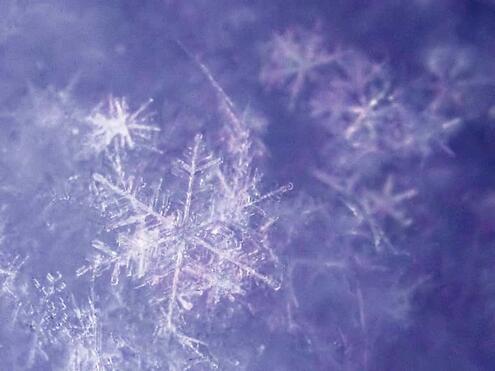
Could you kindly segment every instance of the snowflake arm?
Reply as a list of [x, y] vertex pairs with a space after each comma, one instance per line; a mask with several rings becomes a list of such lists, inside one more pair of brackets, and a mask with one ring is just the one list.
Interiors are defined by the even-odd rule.
[[215, 248], [214, 246], [203, 240], [199, 238], [195, 238], [194, 242], [208, 250], [220, 258], [220, 259], [225, 260], [234, 265], [242, 271], [251, 276], [275, 290], [278, 290], [280, 287], [280, 283], [266, 276], [259, 273], [255, 270], [242, 262], [237, 260], [232, 257], [227, 253]]

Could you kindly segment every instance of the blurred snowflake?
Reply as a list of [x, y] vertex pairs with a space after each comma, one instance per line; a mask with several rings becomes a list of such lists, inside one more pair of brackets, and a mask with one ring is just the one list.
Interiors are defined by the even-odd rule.
[[[325, 202], [326, 208], [316, 209], [303, 217], [307, 224], [304, 229], [317, 230], [325, 230], [325, 239], [317, 239], [322, 246], [311, 250], [308, 246], [314, 246], [314, 234], [301, 231], [290, 244], [289, 257], [283, 289], [286, 295], [286, 308], [287, 328], [294, 334], [302, 335], [317, 353], [321, 364], [339, 369], [370, 369], [373, 357], [380, 345], [379, 339], [391, 329], [407, 328], [411, 321], [410, 315], [413, 297], [418, 287], [424, 283], [426, 279], [406, 278], [407, 266], [403, 257], [390, 250], [374, 248], [373, 231], [363, 228], [363, 216], [347, 205]], [[298, 219], [297, 210], [291, 219]]]
[[321, 35], [321, 31], [316, 27], [312, 30], [306, 30], [299, 28], [290, 29], [280, 34], [275, 35], [268, 48], [269, 58], [262, 69], [260, 78], [262, 83], [268, 88], [283, 88], [288, 91], [290, 99], [290, 106], [294, 107], [295, 101], [309, 82], [315, 82], [320, 76], [319, 69], [323, 66], [328, 65], [341, 57], [341, 51], [336, 48], [331, 51], [327, 46], [327, 42]]
[[332, 134], [342, 136], [354, 146], [361, 146], [376, 149], [380, 135], [390, 135], [393, 130], [384, 130], [379, 133], [380, 126], [385, 126], [398, 117], [399, 107], [394, 103], [391, 79], [382, 63], [375, 63], [358, 53], [354, 52], [347, 52], [338, 62], [338, 70], [326, 77], [327, 83], [325, 88], [321, 88], [315, 92], [311, 104], [311, 113], [313, 117], [320, 119]]
[[415, 109], [421, 109], [431, 117], [437, 117], [437, 120], [449, 121], [456, 119], [463, 121], [486, 115], [494, 102], [493, 97], [495, 90], [495, 82], [488, 68], [480, 64], [480, 56], [475, 54], [475, 50], [456, 45], [434, 46], [426, 50], [424, 58], [424, 68], [426, 73], [415, 82], [410, 100], [421, 104]]

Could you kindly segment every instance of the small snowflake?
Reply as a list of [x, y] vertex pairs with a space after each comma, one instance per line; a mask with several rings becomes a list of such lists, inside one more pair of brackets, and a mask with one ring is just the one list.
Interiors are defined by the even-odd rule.
[[363, 204], [367, 212], [371, 215], [383, 220], [388, 218], [396, 222], [400, 225], [404, 227], [410, 226], [413, 222], [413, 219], [408, 216], [404, 210], [403, 203], [417, 196], [417, 191], [412, 188], [401, 191], [396, 191], [396, 183], [393, 176], [389, 175], [386, 179], [381, 189], [377, 190], [365, 190], [363, 198]]
[[135, 149], [137, 141], [150, 139], [152, 134], [161, 130], [157, 127], [153, 126], [149, 124], [151, 120], [151, 113], [144, 113], [153, 100], [149, 100], [133, 113], [124, 98], [116, 98], [109, 96], [106, 106], [102, 104], [98, 105], [89, 116], [87, 120], [91, 127], [91, 131], [88, 138], [87, 143], [96, 153], [100, 153], [112, 145], [124, 149]]
[[269, 51], [270, 55], [269, 59], [261, 73], [261, 81], [268, 87], [287, 87], [292, 105], [300, 94], [305, 84], [315, 79], [317, 75], [317, 69], [322, 66], [327, 65], [331, 63], [340, 57], [340, 52], [338, 49], [331, 52], [326, 48], [324, 40], [317, 30], [309, 31], [298, 29], [290, 29], [284, 33], [275, 35], [270, 45]]
[[379, 125], [384, 125], [384, 121], [388, 122], [396, 109], [393, 98], [390, 79], [383, 64], [376, 63], [355, 52], [349, 52], [339, 62], [339, 71], [330, 75], [326, 87], [317, 91], [311, 101], [311, 110], [312, 116], [320, 120], [333, 133], [342, 137], [352, 145], [375, 148], [379, 139]]

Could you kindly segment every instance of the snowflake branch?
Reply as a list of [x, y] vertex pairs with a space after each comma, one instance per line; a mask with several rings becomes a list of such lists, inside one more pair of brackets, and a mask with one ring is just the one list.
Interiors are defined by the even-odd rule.
[[204, 240], [198, 237], [194, 237], [193, 241], [211, 252], [221, 259], [229, 262], [233, 264], [242, 271], [264, 283], [273, 289], [277, 291], [280, 287], [280, 283], [264, 275], [259, 273], [255, 270], [249, 266], [230, 257], [227, 253], [216, 248], [212, 245]]

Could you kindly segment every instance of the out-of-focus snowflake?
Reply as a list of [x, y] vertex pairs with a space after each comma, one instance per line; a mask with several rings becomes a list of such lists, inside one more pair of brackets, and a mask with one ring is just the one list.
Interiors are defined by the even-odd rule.
[[433, 114], [431, 111], [425, 111], [418, 115], [415, 125], [409, 125], [410, 130], [412, 133], [411, 135], [414, 140], [410, 142], [410, 147], [404, 147], [410, 151], [408, 152], [417, 153], [423, 158], [427, 158], [430, 154], [436, 150], [439, 150], [453, 157], [455, 154], [449, 145], [449, 140], [459, 131], [462, 126], [463, 121], [461, 117], [448, 118]]
[[340, 58], [341, 51], [337, 49], [330, 51], [326, 44], [317, 27], [310, 31], [297, 28], [288, 30], [283, 33], [275, 35], [269, 46], [269, 58], [261, 72], [261, 80], [268, 88], [277, 87], [282, 87], [287, 89], [290, 97], [291, 106], [294, 106], [296, 100], [308, 82], [314, 82], [319, 75], [318, 69], [323, 66], [327, 65]]
[[373, 188], [368, 185], [363, 183], [359, 173], [355, 174], [353, 178], [347, 179], [343, 179], [316, 169], [313, 174], [318, 180], [330, 188], [330, 190], [336, 194], [344, 205], [353, 215], [357, 223], [355, 227], [350, 228], [349, 231], [355, 235], [370, 236], [377, 251], [382, 251], [385, 249], [389, 251], [396, 251], [386, 232], [389, 228], [390, 223], [403, 229], [409, 227], [415, 221], [406, 212], [406, 207], [404, 204], [418, 195], [417, 189], [411, 188], [397, 192], [397, 181], [392, 173], [386, 177], [382, 186]]
[[83, 115], [75, 101], [73, 94], [73, 90], [78, 81], [78, 77], [76, 74], [64, 88], [58, 88], [52, 85], [42, 88], [30, 83], [27, 85], [26, 94], [20, 101], [17, 107], [1, 114], [1, 117], [9, 117], [25, 125], [34, 125], [38, 127], [48, 129], [53, 128], [70, 130], [74, 135], [77, 131], [77, 127], [74, 123], [82, 119]]
[[[334, 209], [331, 217], [316, 210], [317, 215], [305, 217], [313, 228], [322, 224], [327, 233], [324, 243], [326, 248], [308, 252], [300, 249], [293, 249], [286, 272], [285, 285], [287, 318], [289, 330], [296, 334], [302, 334], [316, 349], [320, 346], [323, 339], [327, 350], [319, 354], [321, 364], [331, 365], [338, 369], [369, 369], [372, 356], [379, 344], [377, 341], [389, 327], [407, 327], [410, 317], [411, 301], [416, 290], [425, 280], [402, 280], [402, 270], [391, 269], [389, 251], [373, 249], [372, 232], [368, 230], [369, 238], [357, 239], [353, 232], [361, 229], [361, 219], [348, 209], [347, 216], [340, 209]], [[294, 247], [312, 243], [309, 238], [302, 241], [298, 240]], [[360, 235], [366, 234], [361, 230]]]
[[422, 95], [429, 98], [425, 108], [433, 115], [443, 116], [446, 121], [457, 117], [466, 118], [476, 117], [485, 112], [494, 101], [488, 97], [495, 91], [495, 80], [488, 74], [483, 74], [475, 64], [476, 60], [472, 50], [465, 48], [453, 46], [444, 46], [431, 48], [426, 52], [425, 63], [425, 69], [429, 74], [428, 78], [424, 78], [418, 83]]
[[137, 146], [155, 150], [153, 147], [149, 147], [146, 143], [152, 136], [156, 132], [161, 131], [158, 127], [151, 125], [152, 114], [146, 111], [152, 100], [150, 100], [141, 106], [135, 111], [131, 111], [128, 104], [124, 98], [117, 98], [109, 96], [107, 102], [99, 104], [87, 118], [87, 121], [91, 128], [86, 143], [96, 153], [100, 153], [112, 146], [124, 149], [133, 149]]
[[[435, 49], [428, 55], [426, 67], [431, 77], [411, 85], [397, 86], [387, 64], [375, 61], [358, 51], [346, 49], [328, 53], [321, 33], [316, 28], [312, 31], [295, 29], [274, 38], [272, 49], [272, 59], [263, 66], [261, 81], [266, 85], [285, 88], [290, 92], [293, 102], [305, 86], [307, 91], [310, 113], [314, 120], [334, 138], [347, 142], [360, 151], [347, 150], [341, 151], [359, 156], [364, 152], [383, 157], [392, 154], [401, 158], [412, 156], [425, 160], [437, 148], [453, 156], [447, 142], [460, 125], [464, 117], [472, 114], [459, 109], [471, 105], [473, 109], [494, 104], [480, 93], [490, 91], [486, 89], [495, 86], [491, 80], [474, 75], [467, 52], [462, 53], [452, 49]], [[481, 98], [487, 104], [476, 104], [470, 96], [472, 92]], [[293, 59], [297, 61], [284, 68], [282, 62]], [[469, 99], [474, 102], [470, 105], [465, 102]]]
[[363, 204], [368, 213], [375, 216], [380, 219], [390, 219], [404, 227], [410, 226], [414, 221], [405, 213], [403, 203], [417, 196], [417, 191], [412, 188], [401, 191], [397, 191], [395, 181], [393, 175], [387, 176], [381, 189], [375, 191], [369, 190], [365, 190], [363, 200]]
[[[349, 52], [339, 60], [339, 70], [329, 76], [325, 87], [318, 90], [311, 100], [312, 116], [322, 121], [331, 133], [341, 136], [355, 146], [363, 146], [372, 149], [376, 148], [381, 135], [393, 135], [392, 127], [387, 130], [386, 126], [399, 118], [398, 106], [394, 103], [391, 81], [383, 64], [374, 62], [355, 52]], [[381, 127], [385, 127], [384, 132], [379, 132]]]

